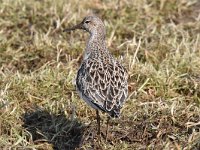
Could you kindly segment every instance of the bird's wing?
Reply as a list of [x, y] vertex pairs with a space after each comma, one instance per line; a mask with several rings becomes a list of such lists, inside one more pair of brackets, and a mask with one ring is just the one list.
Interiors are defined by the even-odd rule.
[[113, 63], [104, 63], [100, 61], [93, 59], [88, 59], [87, 61], [82, 63], [81, 68], [78, 70], [82, 70], [82, 77], [79, 82], [83, 83], [80, 86], [83, 93], [87, 98], [92, 103], [100, 109], [104, 111], [109, 113], [111, 116], [116, 117], [119, 115], [119, 111], [128, 95], [128, 88], [127, 79], [128, 77], [126, 69], [121, 65], [117, 62]]

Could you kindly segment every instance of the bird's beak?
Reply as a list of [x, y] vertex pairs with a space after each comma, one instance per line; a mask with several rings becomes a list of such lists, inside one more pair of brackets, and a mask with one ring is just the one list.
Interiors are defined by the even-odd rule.
[[70, 28], [64, 29], [63, 32], [69, 32], [77, 29], [81, 29], [85, 30], [85, 29], [82, 22], [81, 23], [74, 26]]

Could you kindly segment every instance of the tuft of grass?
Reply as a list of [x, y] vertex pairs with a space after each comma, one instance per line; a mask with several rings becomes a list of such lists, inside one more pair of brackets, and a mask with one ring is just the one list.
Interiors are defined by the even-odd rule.
[[[131, 149], [192, 149], [196, 150], [200, 149], [200, 78], [200, 40], [199, 1], [172, 0], [168, 1], [164, 0], [148, 1], [135, 0], [125, 1], [94, 1], [88, 0], [76, 1], [56, 0], [58, 1], [46, 0], [41, 1], [11, 0], [7, 1], [2, 0], [0, 7], [0, 149], [108, 149], [112, 150]], [[98, 142], [96, 132], [95, 112], [80, 99], [75, 90], [74, 80], [81, 61], [87, 37], [86, 33], [78, 31], [68, 34], [62, 32], [63, 28], [76, 24], [86, 15], [93, 12], [103, 19], [107, 29], [107, 44], [111, 53], [121, 61], [127, 69], [129, 74], [129, 98], [123, 108], [120, 119], [113, 119], [110, 123], [109, 135], [107, 141], [105, 140], [106, 120], [106, 115], [102, 114], [102, 140]]]

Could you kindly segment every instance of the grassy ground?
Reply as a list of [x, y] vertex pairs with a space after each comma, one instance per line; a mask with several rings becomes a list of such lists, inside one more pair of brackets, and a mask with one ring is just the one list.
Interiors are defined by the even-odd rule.
[[[157, 0], [153, 1], [143, 0], [94, 1], [90, 0], [74, 1], [59, 0], [55, 1], [45, 0], [0, 0], [0, 127], [0, 149], [38, 149], [42, 150], [51, 149], [59, 150], [68, 149], [107, 149], [111, 150], [154, 149], [200, 150], [200, 14], [200, 1], [190, 0]], [[97, 142], [96, 130], [95, 111], [85, 104], [76, 93], [73, 82], [81, 61], [83, 52], [88, 34], [84, 32], [63, 33], [62, 29], [73, 25], [82, 20], [82, 18], [91, 12], [95, 13], [103, 19], [107, 29], [107, 43], [112, 54], [124, 63], [129, 73], [129, 97], [122, 111], [121, 119], [112, 120], [110, 124], [110, 133], [107, 141], [105, 141], [106, 115], [102, 113], [102, 142]]]

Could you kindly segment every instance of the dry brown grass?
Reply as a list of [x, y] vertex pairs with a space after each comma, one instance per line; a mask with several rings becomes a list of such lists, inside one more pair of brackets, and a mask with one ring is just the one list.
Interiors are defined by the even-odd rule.
[[[139, 0], [104, 1], [94, 0], [71, 1], [59, 0], [55, 1], [47, 0], [38, 1], [14, 0], [0, 0], [0, 118], [0, 149], [57, 149], [107, 149], [112, 150], [131, 149], [159, 149], [196, 150], [200, 149], [200, 22], [200, 1], [172, 0], [157, 0], [153, 1]], [[75, 32], [68, 34], [62, 32], [63, 28], [75, 24], [92, 11], [103, 19], [107, 28], [107, 38], [110, 51], [123, 62], [129, 73], [129, 98], [122, 111], [121, 119], [111, 120], [108, 141], [104, 140], [106, 115], [102, 115], [102, 142], [97, 142], [95, 112], [78, 97], [73, 82], [80, 63], [88, 34], [83, 32]]]

